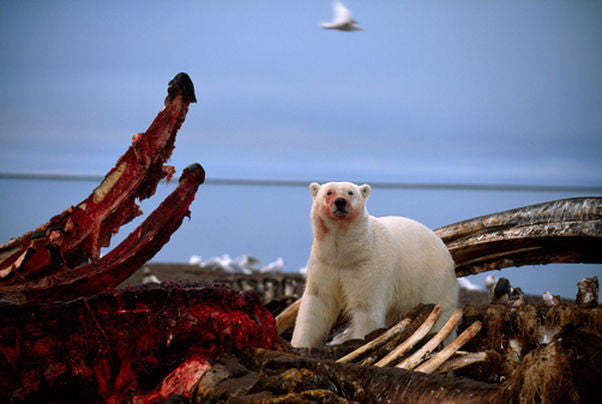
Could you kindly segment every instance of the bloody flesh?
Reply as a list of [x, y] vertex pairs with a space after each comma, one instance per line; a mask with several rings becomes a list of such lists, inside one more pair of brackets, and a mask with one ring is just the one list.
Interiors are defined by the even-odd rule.
[[119, 291], [113, 289], [159, 251], [186, 217], [198, 187], [204, 181], [205, 172], [198, 163], [185, 169], [176, 188], [150, 216], [119, 245], [103, 257], [99, 258], [100, 247], [109, 245], [110, 238], [120, 227], [141, 213], [134, 200], [151, 196], [162, 178], [170, 179], [174, 172], [174, 167], [164, 165], [174, 148], [175, 135], [186, 115], [189, 103], [196, 101], [192, 82], [185, 73], [179, 73], [169, 84], [165, 106], [145, 133], [135, 135], [131, 146], [86, 200], [54, 217], [46, 224], [0, 247], [0, 401], [55, 402], [147, 402], [179, 396], [190, 399], [197, 381], [211, 367], [215, 355], [249, 346], [272, 348], [277, 339], [274, 319], [253, 291], [241, 293], [221, 286], [160, 284]]
[[90, 296], [110, 288], [117, 286], [156, 254], [180, 225], [184, 217], [189, 215], [189, 205], [193, 201], [197, 188], [204, 180], [204, 171], [200, 165], [194, 164], [185, 169], [178, 186], [142, 224], [137, 228], [123, 241], [106, 255], [95, 261], [72, 270], [63, 265], [62, 269], [44, 277], [7, 286], [0, 286], [0, 297], [18, 301], [40, 301], [69, 300], [79, 297]]
[[[0, 303], [0, 400], [18, 400], [51, 401], [55, 399], [87, 402], [95, 396], [99, 400], [130, 400], [134, 395], [156, 389], [154, 397], [176, 392], [178, 386], [190, 386], [190, 382], [181, 384], [186, 375], [200, 376], [217, 353], [235, 350], [248, 346], [272, 348], [277, 339], [274, 318], [260, 302], [257, 294], [252, 291], [241, 293], [222, 286], [165, 284], [106, 292], [91, 298], [80, 298], [67, 303]], [[189, 391], [181, 391], [177, 394], [190, 395]]]
[[192, 82], [186, 73], [179, 73], [169, 84], [165, 106], [159, 113], [146, 132], [134, 136], [132, 144], [101, 183], [88, 198], [76, 205], [69, 208], [35, 230], [0, 246], [0, 285], [11, 285], [43, 277], [62, 270], [63, 266], [74, 268], [81, 264], [99, 258], [100, 248], [109, 245], [110, 238], [120, 227], [142, 213], [134, 200], [147, 198], [154, 194], [158, 182], [165, 177], [169, 180], [174, 172], [174, 168], [164, 164], [172, 153], [177, 132], [184, 120], [190, 103], [196, 101]]

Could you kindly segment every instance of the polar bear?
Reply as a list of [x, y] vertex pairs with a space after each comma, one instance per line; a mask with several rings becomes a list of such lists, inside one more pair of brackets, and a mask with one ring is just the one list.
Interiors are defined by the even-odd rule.
[[347, 338], [362, 338], [373, 330], [395, 324], [418, 303], [439, 303], [442, 307], [441, 316], [432, 330], [441, 329], [458, 305], [458, 286], [452, 257], [443, 242], [433, 231], [413, 220], [401, 217], [373, 217], [368, 214], [365, 204], [371, 190], [369, 185], [358, 185], [347, 182], [331, 182], [324, 184], [312, 183], [309, 188], [313, 201], [311, 216], [313, 231], [313, 244], [308, 262], [306, 286], [297, 317], [291, 343], [295, 347], [312, 347], [321, 343], [329, 331], [341, 310], [347, 311], [351, 321]]

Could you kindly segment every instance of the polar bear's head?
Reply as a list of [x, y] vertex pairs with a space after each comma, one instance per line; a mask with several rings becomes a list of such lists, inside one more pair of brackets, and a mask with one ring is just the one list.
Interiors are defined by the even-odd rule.
[[309, 189], [313, 199], [312, 216], [337, 221], [343, 221], [347, 222], [351, 221], [360, 215], [368, 215], [365, 206], [365, 202], [369, 195], [371, 190], [370, 186], [366, 184], [359, 186], [349, 182], [330, 182], [322, 185], [315, 183], [310, 184]]

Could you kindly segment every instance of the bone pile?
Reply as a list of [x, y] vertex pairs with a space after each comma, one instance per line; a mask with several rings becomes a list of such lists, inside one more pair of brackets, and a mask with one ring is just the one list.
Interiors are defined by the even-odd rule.
[[[434, 352], [462, 321], [462, 309], [457, 309], [444, 326], [432, 337], [425, 339], [441, 314], [441, 305], [435, 305], [426, 318], [408, 338], [400, 339], [413, 322], [409, 317], [404, 319], [379, 336], [371, 339], [363, 345], [337, 360], [340, 363], [354, 363], [362, 365], [373, 365], [379, 367], [396, 367], [426, 373], [445, 373], [478, 362], [486, 360], [486, 352], [470, 353], [459, 351], [461, 347], [470, 341], [480, 330], [482, 326], [481, 321], [475, 321], [468, 327], [454, 340], [439, 352]], [[278, 333], [282, 334], [294, 325], [294, 321], [300, 304], [300, 299], [275, 318]], [[420, 348], [407, 355], [421, 344]]]

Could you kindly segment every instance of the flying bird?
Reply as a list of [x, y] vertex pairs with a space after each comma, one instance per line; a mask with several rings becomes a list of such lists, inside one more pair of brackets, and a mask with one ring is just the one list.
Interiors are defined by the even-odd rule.
[[364, 30], [357, 25], [357, 21], [353, 19], [351, 12], [348, 8], [339, 1], [335, 0], [333, 3], [333, 10], [334, 14], [332, 22], [325, 22], [320, 25], [325, 29], [334, 29], [342, 31], [351, 31]]

